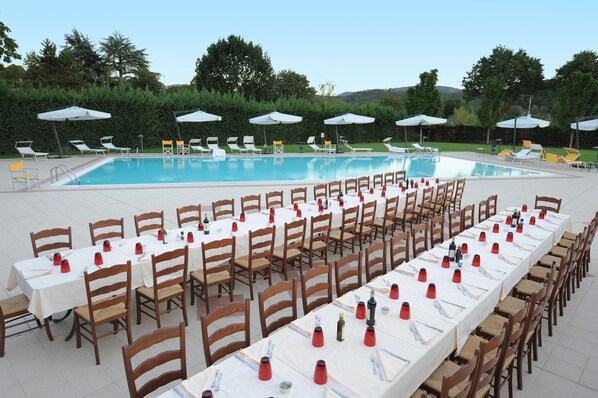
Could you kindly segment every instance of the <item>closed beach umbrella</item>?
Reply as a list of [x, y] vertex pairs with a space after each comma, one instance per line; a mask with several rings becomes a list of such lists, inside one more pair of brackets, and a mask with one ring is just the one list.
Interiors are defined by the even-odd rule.
[[576, 146], [579, 151], [579, 130], [586, 131], [596, 131], [598, 128], [598, 119], [593, 119], [591, 120], [580, 121], [578, 120], [570, 125], [572, 129], [576, 130]]
[[52, 121], [53, 130], [59, 149], [59, 157], [62, 158], [62, 149], [54, 121], [75, 121], [98, 120], [111, 118], [111, 114], [104, 112], [92, 110], [75, 106], [72, 106], [37, 114], [37, 119]]
[[371, 117], [363, 116], [350, 113], [345, 114], [324, 120], [324, 124], [329, 125], [336, 125], [336, 136], [337, 152], [340, 147], [338, 131], [338, 125], [361, 124], [369, 124], [374, 122], [375, 118]]
[[407, 147], [407, 141], [406, 126], [420, 126], [420, 143], [424, 142], [423, 141], [422, 129], [421, 126], [427, 126], [443, 124], [447, 123], [447, 119], [429, 116], [421, 114], [400, 120], [395, 122], [397, 126], [405, 126], [405, 142]]
[[532, 116], [529, 113], [525, 116], [521, 116], [511, 119], [499, 122], [495, 125], [498, 127], [505, 128], [512, 128], [514, 132], [513, 135], [513, 149], [515, 148], [516, 136], [516, 131], [517, 127], [522, 128], [534, 128], [538, 127], [543, 128], [549, 126], [550, 122], [544, 120], [530, 117]]
[[285, 124], [291, 124], [298, 123], [302, 121], [302, 117], [278, 112], [276, 111], [260, 116], [249, 119], [250, 124], [263, 125], [264, 141], [264, 148], [267, 145], [266, 128], [267, 125]]
[[[223, 117], [208, 113], [201, 110], [196, 110], [194, 111], [177, 111], [173, 112], [177, 123], [177, 130], [178, 138], [181, 139], [180, 131], [178, 127], [178, 123], [183, 122], [197, 122], [195, 123], [206, 122], [221, 121]], [[187, 112], [191, 112], [183, 115], [178, 116], [176, 115]]]

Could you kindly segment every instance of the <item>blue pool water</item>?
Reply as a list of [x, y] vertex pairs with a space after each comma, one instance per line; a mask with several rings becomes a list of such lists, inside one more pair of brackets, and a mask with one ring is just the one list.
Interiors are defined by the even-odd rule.
[[336, 180], [406, 169], [408, 177], [437, 177], [441, 178], [472, 177], [538, 176], [544, 174], [536, 171], [440, 156], [333, 156], [308, 157], [298, 156], [277, 157], [267, 156], [229, 157], [220, 159], [191, 157], [169, 158], [120, 158], [108, 159], [97, 167], [80, 173], [80, 185], [160, 184], [181, 183], [225, 183], [259, 181], [323, 181]]

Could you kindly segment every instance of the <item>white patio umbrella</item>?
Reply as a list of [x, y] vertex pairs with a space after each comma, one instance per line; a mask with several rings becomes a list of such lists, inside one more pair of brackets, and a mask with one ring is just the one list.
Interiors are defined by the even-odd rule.
[[426, 126], [444, 124], [447, 122], [447, 119], [429, 116], [421, 114], [394, 122], [399, 126], [404, 126], [405, 136], [405, 142], [407, 146], [407, 139], [406, 126], [420, 126], [420, 143], [424, 142], [423, 141], [422, 129], [421, 126]]
[[104, 112], [92, 110], [75, 106], [68, 107], [41, 113], [37, 115], [37, 119], [52, 121], [52, 126], [55, 137], [56, 138], [59, 150], [59, 157], [62, 158], [62, 150], [56, 127], [54, 122], [59, 121], [74, 121], [97, 120], [111, 118], [111, 114]]
[[530, 117], [532, 115], [528, 113], [528, 114], [524, 116], [520, 116], [515, 118], [499, 122], [495, 125], [498, 127], [505, 128], [513, 128], [514, 131], [513, 136], [513, 150], [515, 147], [516, 135], [516, 131], [517, 127], [522, 128], [534, 128], [538, 127], [543, 128], [549, 126], [550, 122], [544, 120]]
[[266, 125], [287, 124], [291, 124], [298, 123], [302, 121], [302, 117], [278, 112], [275, 111], [270, 113], [252, 118], [248, 119], [251, 124], [263, 125], [264, 141], [264, 148], [267, 146]]
[[[177, 123], [184, 122], [206, 122], [221, 121], [222, 117], [217, 115], [211, 114], [198, 109], [194, 111], [177, 111], [173, 112], [175, 118], [178, 138], [181, 139], [180, 131]], [[186, 112], [191, 112], [180, 116], [176, 116]]]
[[581, 121], [578, 120], [570, 125], [571, 129], [577, 130], [576, 131], [576, 144], [578, 151], [579, 149], [579, 130], [586, 131], [594, 131], [598, 130], [598, 119], [587, 120]]
[[324, 124], [329, 125], [335, 125], [336, 135], [336, 139], [337, 151], [339, 150], [340, 146], [338, 131], [338, 125], [361, 124], [369, 124], [374, 122], [375, 118], [371, 117], [363, 116], [350, 113], [347, 113], [342, 115], [331, 118], [324, 120]]

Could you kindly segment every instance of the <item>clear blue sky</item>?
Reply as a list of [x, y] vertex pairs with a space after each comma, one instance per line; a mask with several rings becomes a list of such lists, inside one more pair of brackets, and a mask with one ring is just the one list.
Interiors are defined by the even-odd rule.
[[373, 88], [387, 88], [414, 85], [419, 81], [419, 73], [438, 68], [440, 85], [459, 87], [465, 74], [480, 57], [490, 54], [494, 47], [501, 44], [514, 50], [525, 49], [531, 56], [540, 58], [547, 78], [554, 76], [555, 69], [571, 59], [574, 53], [584, 50], [598, 51], [598, 2], [593, 0], [558, 1], [552, 0], [504, 1], [361, 1], [307, 0], [290, 2], [282, 1], [186, 1], [154, 2], [104, 0], [96, 2], [58, 0], [29, 2], [5, 1], [0, 10], [0, 18], [12, 31], [11, 36], [18, 42], [20, 54], [40, 50], [42, 41], [47, 38], [59, 45], [64, 45], [64, 34], [75, 28], [96, 43], [118, 30], [139, 48], [145, 48], [153, 71], [162, 74], [161, 81], [166, 84], [188, 83], [194, 75], [195, 63], [212, 43], [234, 33], [261, 46], [270, 56], [274, 70], [290, 69], [306, 75], [313, 87], [328, 80], [336, 85], [336, 93]]

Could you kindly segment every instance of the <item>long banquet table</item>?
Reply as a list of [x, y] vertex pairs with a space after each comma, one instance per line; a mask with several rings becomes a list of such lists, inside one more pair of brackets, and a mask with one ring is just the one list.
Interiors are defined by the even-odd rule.
[[[293, 385], [290, 396], [315, 397], [408, 397], [451, 352], [461, 348], [469, 335], [528, 271], [530, 267], [558, 241], [566, 229], [570, 228], [569, 216], [551, 213], [543, 220], [539, 219], [537, 211], [522, 213], [525, 223], [522, 233], [514, 233], [514, 243], [506, 242], [506, 232], [516, 231], [505, 224], [506, 216], [512, 214], [512, 209], [508, 209], [456, 236], [457, 245], [467, 243], [469, 249], [462, 266], [462, 284], [452, 283], [452, 277], [456, 264], [452, 263], [449, 269], [441, 268], [441, 259], [447, 253], [449, 240], [392, 271], [316, 310], [232, 356], [183, 381], [180, 385], [161, 395], [161, 398], [200, 397], [203, 390], [211, 388], [217, 369], [222, 373], [218, 391], [213, 391], [215, 397], [252, 397], [279, 396], [279, 382], [290, 381]], [[356, 319], [353, 314], [357, 299], [367, 300], [372, 288], [379, 308], [389, 306], [390, 312], [384, 316], [378, 309], [376, 316], [376, 347], [364, 346], [365, 321]], [[273, 346], [271, 362], [274, 376], [268, 381], [260, 381], [257, 376], [257, 362]], [[314, 384], [313, 377], [316, 360], [326, 360], [329, 381], [323, 386]], [[325, 338], [324, 347], [316, 348], [311, 345], [311, 333], [317, 321], [321, 323]], [[340, 312], [345, 314], [345, 341], [336, 341], [336, 324]], [[411, 318], [405, 321], [399, 317], [401, 303], [410, 302]], [[388, 285], [398, 283], [400, 294], [398, 301], [389, 298]], [[436, 300], [425, 298], [429, 281], [435, 283], [437, 292]], [[373, 374], [372, 358], [380, 360], [383, 378]], [[427, 269], [427, 283], [418, 282], [419, 268]], [[474, 267], [470, 264], [475, 253], [481, 256], [481, 267]], [[500, 244], [500, 254], [491, 254], [491, 247], [496, 242]], [[478, 236], [481, 231], [486, 233], [486, 243], [479, 242]], [[529, 225], [529, 216], [536, 216], [536, 226]], [[492, 233], [494, 223], [499, 223], [499, 233]]]

